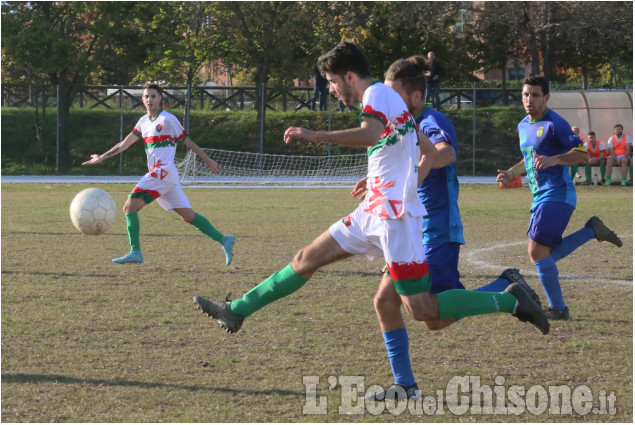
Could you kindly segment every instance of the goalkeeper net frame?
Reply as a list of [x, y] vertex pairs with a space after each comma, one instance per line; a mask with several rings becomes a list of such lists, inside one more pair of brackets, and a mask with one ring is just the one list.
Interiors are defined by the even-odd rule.
[[201, 148], [207, 155], [218, 163], [218, 174], [212, 174], [208, 166], [192, 151], [188, 149], [186, 156], [182, 159], [176, 158], [176, 165], [180, 175], [180, 181], [182, 185], [208, 184], [242, 184], [287, 185], [348, 186], [353, 185], [367, 174], [367, 154], [311, 156], [277, 155], [230, 151], [217, 149]]

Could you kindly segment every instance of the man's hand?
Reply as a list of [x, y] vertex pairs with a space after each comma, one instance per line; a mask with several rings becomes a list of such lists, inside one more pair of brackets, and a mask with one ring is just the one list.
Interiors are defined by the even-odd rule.
[[293, 138], [301, 138], [311, 142], [315, 142], [318, 141], [316, 135], [317, 137], [317, 132], [309, 130], [304, 128], [298, 127], [289, 127], [284, 134], [284, 140], [285, 144], [289, 144]]
[[364, 199], [366, 192], [367, 181], [367, 177], [364, 177], [364, 178], [357, 182], [357, 183], [353, 189], [352, 188], [351, 194], [354, 198], [359, 196], [360, 201]]
[[211, 159], [209, 159], [209, 161], [207, 163], [208, 166], [214, 175], [218, 173], [218, 164], [215, 160]]
[[558, 156], [550, 156], [538, 155], [534, 153], [533, 156], [533, 161], [534, 169], [543, 169], [558, 165], [560, 160]]
[[82, 163], [82, 165], [91, 165], [96, 164], [104, 160], [103, 155], [96, 154], [92, 154], [91, 157], [91, 159]]
[[510, 170], [497, 170], [498, 172], [497, 179], [496, 177], [496, 182], [503, 183], [501, 184], [506, 185], [510, 183], [514, 176]]

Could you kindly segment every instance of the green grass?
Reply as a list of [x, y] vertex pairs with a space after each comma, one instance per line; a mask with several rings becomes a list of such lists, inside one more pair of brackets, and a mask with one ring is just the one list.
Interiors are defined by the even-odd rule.
[[[138, 265], [115, 265], [110, 260], [128, 250], [124, 218], [120, 213], [113, 228], [103, 236], [84, 236], [74, 229], [68, 216], [69, 201], [87, 185], [2, 185], [2, 422], [542, 422], [633, 422], [633, 298], [632, 188], [578, 187], [579, 205], [566, 233], [579, 229], [590, 215], [597, 214], [625, 241], [622, 249], [592, 240], [559, 263], [564, 295], [572, 313], [570, 322], [553, 322], [550, 335], [542, 336], [533, 327], [503, 314], [468, 318], [442, 331], [432, 332], [407, 317], [414, 371], [425, 396], [445, 389], [453, 376], [479, 376], [483, 385], [495, 386], [495, 377], [503, 377], [507, 386], [587, 385], [596, 395], [603, 390], [616, 396], [616, 415], [492, 415], [454, 415], [447, 409], [440, 415], [389, 414], [340, 415], [342, 385], [329, 389], [329, 376], [364, 376], [366, 386], [391, 384], [392, 376], [372, 304], [382, 262], [355, 258], [324, 267], [303, 289], [249, 317], [237, 335], [224, 334], [215, 323], [195, 310], [191, 297], [197, 294], [221, 300], [229, 291], [238, 296], [274, 272], [284, 267], [299, 249], [357, 206], [347, 189], [242, 190], [232, 189], [185, 189], [194, 207], [221, 231], [237, 235], [234, 262], [226, 268], [221, 247], [154, 203], [141, 212], [141, 238], [146, 262]], [[462, 250], [460, 268], [465, 286], [472, 289], [490, 281], [508, 266], [519, 267], [545, 303], [545, 298], [525, 249], [530, 194], [527, 189], [502, 191], [492, 186], [462, 186], [460, 202], [467, 244]], [[317, 397], [327, 397], [328, 412], [323, 415], [302, 415], [306, 395], [302, 376], [320, 376]], [[131, 185], [104, 185], [121, 207]]]

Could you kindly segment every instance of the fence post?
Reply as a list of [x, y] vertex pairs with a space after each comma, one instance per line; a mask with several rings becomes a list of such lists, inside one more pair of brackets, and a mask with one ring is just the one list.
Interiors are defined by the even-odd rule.
[[[123, 140], [123, 119], [124, 121], [123, 114], [123, 95], [124, 89], [122, 84], [120, 87], [120, 141]], [[120, 174], [124, 173], [123, 172], [123, 152], [120, 152], [119, 156]]]
[[60, 85], [58, 84], [56, 88], [56, 174], [59, 174], [59, 170], [60, 142], [60, 106], [59, 108], [60, 100]]
[[472, 105], [473, 109], [473, 130], [472, 128], [473, 135], [472, 158], [472, 176], [475, 176], [475, 171], [476, 165], [475, 167], [476, 135], [476, 84], [474, 81], [472, 85], [473, 89]]
[[261, 83], [261, 112], [260, 135], [260, 149], [259, 151], [261, 155], [264, 153], [264, 140], [265, 122], [266, 100], [265, 83]]
[[186, 98], [185, 119], [185, 128], [188, 132], [189, 134], [190, 120], [190, 115], [191, 93], [191, 81], [188, 81], [187, 85], [186, 94]]

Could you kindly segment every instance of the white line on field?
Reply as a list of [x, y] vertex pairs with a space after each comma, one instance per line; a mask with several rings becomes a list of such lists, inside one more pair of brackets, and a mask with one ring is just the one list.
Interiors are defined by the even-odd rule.
[[[522, 241], [516, 242], [495, 245], [490, 247], [473, 249], [466, 252], [465, 257], [469, 265], [490, 269], [502, 270], [510, 266], [508, 265], [501, 265], [492, 263], [482, 259], [483, 253], [491, 251], [501, 250], [512, 247], [523, 245], [527, 245], [527, 241]], [[588, 276], [562, 275], [559, 276], [561, 280], [605, 281], [613, 284], [633, 286], [633, 282], [634, 281], [602, 278]], [[521, 270], [521, 273], [525, 276], [529, 276], [534, 278], [538, 278], [537, 272], [533, 268], [531, 271]], [[632, 238], [632, 235], [624, 235], [619, 238]]]

